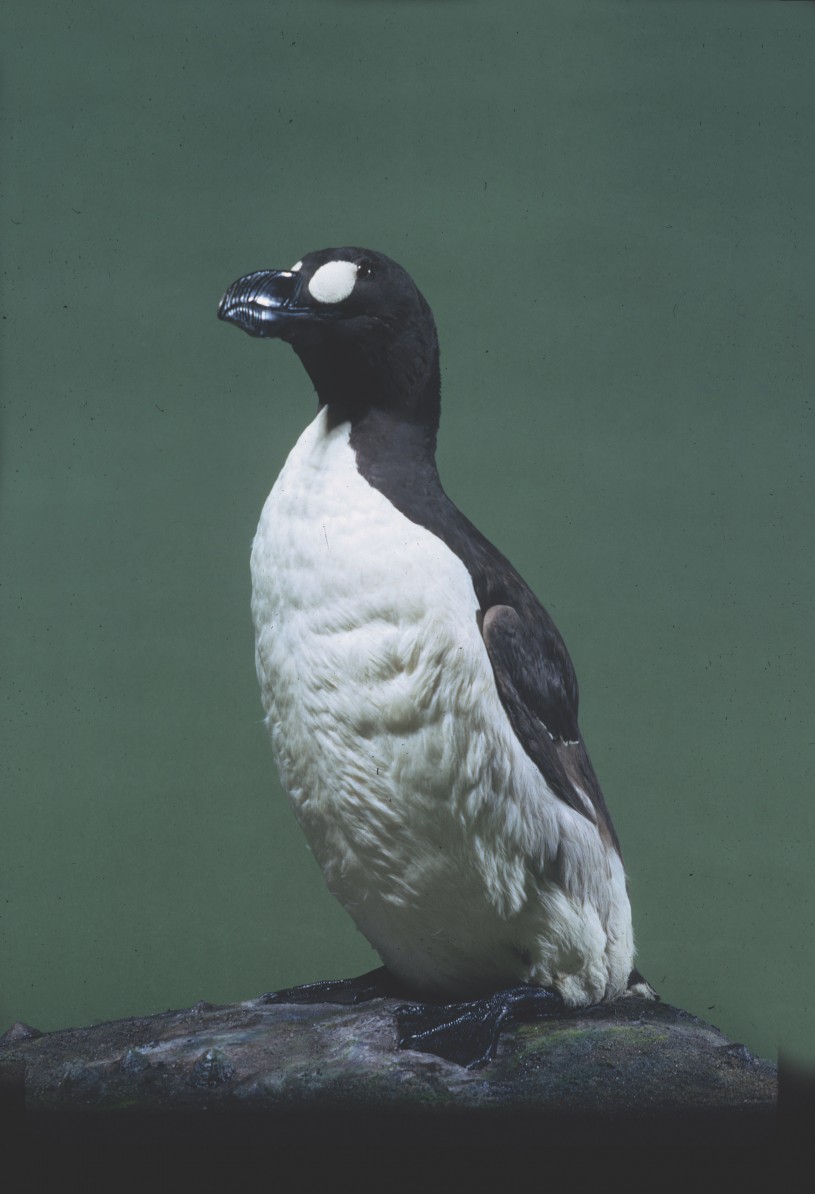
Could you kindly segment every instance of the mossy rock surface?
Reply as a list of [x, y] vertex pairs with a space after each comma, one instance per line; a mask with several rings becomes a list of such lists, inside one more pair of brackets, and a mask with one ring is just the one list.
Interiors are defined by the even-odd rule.
[[222, 1112], [231, 1120], [261, 1115], [268, 1131], [312, 1131], [319, 1119], [386, 1132], [408, 1122], [432, 1130], [494, 1131], [527, 1137], [529, 1132], [564, 1140], [587, 1127], [618, 1142], [752, 1143], [772, 1133], [777, 1094], [776, 1066], [730, 1041], [710, 1025], [668, 1005], [630, 998], [563, 1017], [522, 1025], [503, 1035], [496, 1059], [483, 1069], [470, 1071], [430, 1054], [396, 1049], [395, 1000], [382, 999], [360, 1006], [268, 1004], [261, 998], [221, 1008], [202, 1003], [190, 1009], [37, 1035], [18, 1025], [0, 1041], [0, 1075], [7, 1090], [16, 1087], [28, 1113], [124, 1121], [135, 1113], [186, 1118]]

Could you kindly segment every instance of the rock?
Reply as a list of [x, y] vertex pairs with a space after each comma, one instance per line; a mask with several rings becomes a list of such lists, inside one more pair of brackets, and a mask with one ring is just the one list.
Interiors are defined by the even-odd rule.
[[43, 1035], [39, 1030], [21, 1021], [17, 1021], [4, 1033], [0, 1037], [0, 1047], [4, 1044], [26, 1039], [31, 1039]]
[[368, 1139], [373, 1126], [378, 1141], [403, 1137], [408, 1122], [415, 1137], [450, 1139], [499, 1131], [502, 1143], [537, 1141], [561, 1144], [586, 1140], [616, 1144], [754, 1144], [773, 1139], [777, 1093], [777, 1067], [724, 1037], [712, 1026], [668, 1005], [630, 997], [564, 1017], [522, 1025], [503, 1036], [496, 1059], [483, 1070], [470, 1071], [430, 1054], [396, 1049], [394, 1013], [398, 1000], [381, 999], [359, 1006], [269, 1004], [261, 998], [221, 1008], [202, 1002], [190, 1009], [38, 1035], [7, 1033], [0, 1043], [0, 1083], [7, 1092], [16, 1086], [30, 1123], [91, 1122], [100, 1118], [121, 1131], [132, 1117], [148, 1114], [152, 1123], [206, 1123], [208, 1135], [228, 1122], [233, 1132], [262, 1118], [264, 1136], [291, 1143], [313, 1141], [318, 1126]]

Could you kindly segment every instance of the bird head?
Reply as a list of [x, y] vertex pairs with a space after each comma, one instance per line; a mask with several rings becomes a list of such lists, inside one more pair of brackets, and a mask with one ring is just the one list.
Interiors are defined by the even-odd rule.
[[348, 247], [313, 251], [288, 270], [268, 269], [244, 275], [229, 286], [219, 303], [218, 318], [235, 324], [254, 337], [280, 339], [290, 344], [308, 372], [321, 402], [338, 407], [337, 413], [355, 419], [375, 408], [400, 418], [435, 426], [438, 422], [439, 390], [438, 344], [431, 310], [408, 273], [392, 259], [375, 251]]

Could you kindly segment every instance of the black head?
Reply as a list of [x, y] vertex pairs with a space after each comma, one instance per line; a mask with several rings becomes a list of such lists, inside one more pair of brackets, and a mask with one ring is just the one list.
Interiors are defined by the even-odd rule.
[[321, 402], [335, 407], [338, 415], [356, 420], [372, 409], [434, 429], [438, 425], [439, 403], [438, 343], [431, 310], [413, 281], [403, 268], [382, 253], [347, 246], [311, 252], [289, 270], [263, 270], [241, 277], [226, 290], [218, 309], [219, 318], [235, 323], [252, 336], [283, 339], [295, 349], [315, 387]]

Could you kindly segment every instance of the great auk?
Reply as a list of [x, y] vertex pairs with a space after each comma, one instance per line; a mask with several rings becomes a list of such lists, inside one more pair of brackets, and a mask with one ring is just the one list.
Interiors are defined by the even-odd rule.
[[619, 842], [578, 725], [578, 687], [572, 662], [553, 620], [512, 565], [460, 512], [443, 490], [434, 457], [440, 412], [439, 349], [432, 311], [407, 272], [383, 253], [347, 246], [311, 252], [288, 270], [261, 270], [235, 280], [221, 299], [218, 315], [253, 336], [282, 339], [293, 347], [316, 389], [319, 410], [291, 452], [263, 508], [250, 556], [257, 667], [265, 715], [281, 780], [327, 883], [385, 963], [368, 976], [289, 989], [270, 999], [352, 1001], [392, 993], [422, 1001], [400, 1008], [399, 1043], [477, 1066], [493, 1057], [500, 1027], [513, 1019], [566, 1011], [631, 994], [654, 995], [635, 967], [631, 913]]

